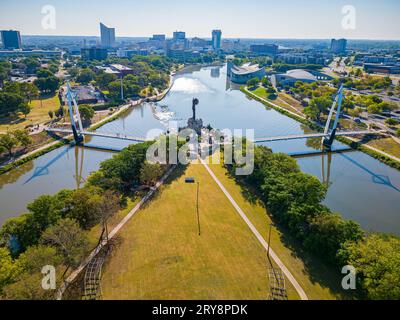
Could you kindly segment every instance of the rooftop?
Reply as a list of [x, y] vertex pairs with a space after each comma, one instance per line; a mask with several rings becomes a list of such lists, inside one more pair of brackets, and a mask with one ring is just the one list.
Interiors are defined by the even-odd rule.
[[73, 92], [77, 101], [83, 101], [88, 100], [99, 99], [101, 95], [93, 86], [74, 86], [71, 88]]
[[119, 64], [111, 64], [111, 67], [116, 70], [119, 71], [131, 71], [132, 69], [123, 65]]
[[97, 66], [96, 65], [96, 69], [104, 71], [105, 73], [112, 74], [119, 74], [119, 72], [115, 70], [114, 71], [111, 67]]
[[287, 72], [286, 75], [287, 76], [294, 78], [301, 79], [306, 79], [316, 81], [317, 79], [317, 77], [310, 72], [306, 70], [300, 69], [295, 69]]
[[261, 69], [258, 64], [255, 64], [247, 63], [240, 66], [233, 66], [231, 70], [234, 73], [238, 75], [244, 75], [252, 73], [257, 72]]

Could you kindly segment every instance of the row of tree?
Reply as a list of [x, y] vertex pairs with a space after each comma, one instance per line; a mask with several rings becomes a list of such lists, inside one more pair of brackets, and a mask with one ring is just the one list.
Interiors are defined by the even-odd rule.
[[10, 158], [12, 157], [14, 149], [18, 146], [22, 146], [24, 148], [28, 147], [32, 142], [31, 138], [25, 130], [21, 130], [17, 129], [19, 130], [10, 131], [4, 134], [0, 134], [0, 154], [7, 152]]
[[32, 100], [38, 98], [39, 94], [38, 88], [34, 84], [28, 83], [24, 83], [12, 82], [5, 84], [0, 92], [0, 116], [8, 116], [15, 115], [20, 112], [26, 115], [30, 112], [30, 107], [29, 105]]
[[[359, 283], [369, 299], [400, 299], [400, 239], [389, 235], [365, 234], [358, 224], [352, 221], [344, 220], [341, 215], [332, 213], [322, 202], [326, 197], [327, 188], [315, 177], [301, 172], [296, 160], [284, 154], [276, 154], [266, 147], [255, 147], [255, 168], [252, 175], [244, 177], [243, 182], [252, 186], [258, 191], [258, 195], [276, 222], [287, 229], [303, 246], [307, 250], [319, 256], [327, 262], [340, 268], [347, 264], [356, 267]], [[228, 168], [235, 170], [236, 164]]]

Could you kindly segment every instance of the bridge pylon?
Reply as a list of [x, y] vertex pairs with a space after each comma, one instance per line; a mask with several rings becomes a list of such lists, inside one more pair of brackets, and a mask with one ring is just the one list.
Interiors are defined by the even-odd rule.
[[[74, 96], [69, 82], [67, 82], [67, 96], [71, 125], [74, 138], [76, 144], [80, 144], [84, 141], [84, 137], [82, 133], [83, 131], [83, 127], [81, 117], [79, 112], [79, 108], [77, 104]], [[76, 115], [79, 128], [77, 128], [75, 118], [75, 113]]]
[[[325, 135], [330, 135], [322, 138], [322, 147], [326, 150], [330, 151], [336, 135], [337, 127], [339, 122], [341, 111], [342, 104], [343, 100], [343, 94], [344, 88], [342, 84], [337, 93], [331, 108], [330, 111], [326, 124], [324, 132]], [[333, 114], [335, 110], [336, 105], [338, 106], [337, 108], [335, 120], [332, 129], [330, 129], [330, 126]]]

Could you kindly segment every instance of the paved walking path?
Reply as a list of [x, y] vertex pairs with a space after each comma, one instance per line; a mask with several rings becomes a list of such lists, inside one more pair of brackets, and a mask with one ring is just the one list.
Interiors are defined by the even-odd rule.
[[[208, 172], [232, 204], [236, 210], [245, 222], [261, 244], [268, 252], [268, 245], [267, 243], [239, 206], [220, 181], [215, 175], [203, 159], [199, 158], [201, 162], [205, 167]], [[275, 252], [270, 248], [269, 249], [270, 255], [277, 265], [282, 270], [286, 277], [291, 283], [295, 289], [302, 300], [308, 300], [306, 293], [291, 273], [279, 258]]]

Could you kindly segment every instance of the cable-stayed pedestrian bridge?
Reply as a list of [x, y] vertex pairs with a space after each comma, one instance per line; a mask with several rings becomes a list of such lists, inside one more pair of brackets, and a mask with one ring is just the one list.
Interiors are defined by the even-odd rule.
[[[337, 131], [343, 98], [343, 86], [341, 86], [335, 97], [333, 104], [330, 110], [324, 132], [318, 133], [300, 134], [255, 138], [253, 143], [262, 143], [278, 141], [283, 141], [304, 139], [317, 138], [321, 138], [321, 143], [324, 149], [330, 151], [334, 140], [336, 136], [352, 136], [374, 134], [382, 134], [382, 131], [372, 131], [368, 130], [358, 131]], [[75, 142], [80, 145], [84, 140], [84, 136], [91, 136], [123, 140], [137, 142], [143, 142], [151, 140], [141, 137], [133, 136], [121, 133], [110, 133], [98, 131], [85, 131], [83, 128], [78, 106], [76, 102], [69, 83], [67, 85], [67, 93], [71, 123], [71, 129], [47, 128], [48, 133], [49, 132], [69, 134], [73, 134]], [[336, 115], [332, 129], [330, 128], [333, 115], [336, 111]], [[228, 142], [223, 142], [220, 144], [225, 144]], [[335, 109], [337, 104], [337, 111]]]
[[[309, 134], [288, 135], [284, 136], [277, 136], [267, 137], [255, 138], [254, 141], [256, 143], [272, 142], [277, 141], [296, 140], [300, 139], [317, 138], [329, 138], [331, 134], [327, 133], [313, 133]], [[336, 132], [335, 136], [354, 136], [358, 135], [375, 134], [379, 134], [380, 132], [365, 130], [363, 131], [350, 131]]]
[[[143, 142], [148, 141], [144, 138], [142, 138], [128, 135], [124, 134], [117, 133], [97, 132], [99, 131], [94, 132], [90, 131], [78, 131], [81, 135], [86, 136], [91, 136], [107, 138], [123, 140], [130, 141], [139, 142]], [[46, 128], [48, 132], [60, 133], [69, 134], [73, 134], [73, 130], [69, 129], [50, 128]]]

